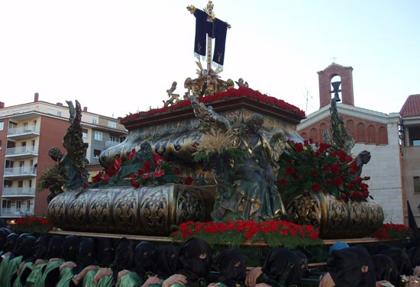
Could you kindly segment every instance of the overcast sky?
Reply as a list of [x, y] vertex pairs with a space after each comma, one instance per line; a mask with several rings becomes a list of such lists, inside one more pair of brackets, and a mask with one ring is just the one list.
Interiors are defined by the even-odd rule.
[[[34, 92], [40, 92], [40, 99], [54, 103], [77, 99], [91, 111], [117, 117], [158, 106], [166, 99], [166, 91], [174, 80], [178, 82], [179, 94], [185, 78], [195, 76], [195, 61], [193, 50], [195, 18], [185, 9], [190, 3], [199, 8], [205, 7], [207, 0], [157, 0], [153, 1], [135, 0], [0, 0], [0, 98], [7, 106], [32, 101]], [[228, 32], [223, 77], [236, 80], [242, 76], [252, 88], [284, 100], [310, 113], [319, 108], [318, 78], [316, 73], [334, 62], [353, 67], [355, 105], [386, 113], [399, 111], [408, 95], [420, 92], [420, 1], [374, 0], [338, 0], [334, 1], [310, 0], [302, 1], [258, 0], [214, 0], [216, 16], [233, 26]]]

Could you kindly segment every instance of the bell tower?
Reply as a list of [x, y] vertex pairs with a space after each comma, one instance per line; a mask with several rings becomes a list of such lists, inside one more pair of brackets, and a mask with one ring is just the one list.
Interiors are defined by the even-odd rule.
[[323, 70], [318, 72], [319, 82], [320, 104], [320, 108], [329, 105], [332, 97], [332, 93], [335, 92], [334, 98], [338, 98], [338, 91], [341, 95], [341, 100], [343, 104], [354, 106], [353, 82], [352, 75], [353, 67], [345, 67], [335, 63], [333, 63]]

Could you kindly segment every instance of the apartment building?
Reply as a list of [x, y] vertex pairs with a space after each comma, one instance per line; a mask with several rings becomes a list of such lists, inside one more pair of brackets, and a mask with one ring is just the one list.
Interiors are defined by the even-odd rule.
[[[53, 104], [39, 100], [39, 95], [35, 94], [33, 102], [6, 107], [4, 103], [0, 101], [0, 195], [1, 199], [0, 218], [15, 218], [30, 215], [45, 215], [47, 211], [47, 199], [48, 191], [37, 191], [37, 184], [42, 174], [55, 163], [48, 157], [48, 151], [53, 147], [58, 147], [65, 153], [62, 142], [69, 125], [68, 119], [69, 115], [68, 107], [60, 103]], [[87, 158], [89, 162], [89, 170], [93, 172], [100, 169], [98, 159], [101, 151], [124, 140], [126, 135], [126, 129], [119, 124], [117, 119], [89, 112], [85, 106], [82, 113], [83, 140], [88, 143]]]

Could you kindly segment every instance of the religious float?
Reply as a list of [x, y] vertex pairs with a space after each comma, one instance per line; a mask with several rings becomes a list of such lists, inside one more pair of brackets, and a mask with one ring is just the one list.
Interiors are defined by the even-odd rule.
[[195, 52], [201, 57], [207, 57], [207, 66], [203, 67], [201, 60], [197, 61], [197, 75], [195, 79], [187, 78], [184, 84], [185, 94], [176, 94], [176, 81], [167, 92], [169, 98], [162, 108], [128, 115], [120, 121], [130, 131], [125, 141], [102, 152], [99, 160], [104, 170], [88, 180], [85, 157], [87, 148], [82, 139], [80, 103], [69, 103], [71, 125], [64, 139], [65, 156], [57, 149], [50, 150], [50, 155], [58, 164], [43, 176], [42, 186], [50, 190], [48, 217], [55, 227], [72, 232], [99, 232], [109, 234], [132, 234], [150, 236], [168, 236], [176, 230], [183, 238], [199, 234], [203, 230], [223, 231], [227, 234], [233, 230], [246, 230], [245, 239], [251, 239], [256, 233], [288, 235], [291, 228], [303, 238], [318, 238], [315, 229], [322, 239], [367, 237], [383, 225], [383, 209], [370, 198], [365, 177], [361, 177], [362, 166], [370, 160], [370, 154], [365, 151], [353, 158], [350, 153], [353, 143], [337, 113], [338, 89], [335, 85], [335, 96], [331, 101], [331, 130], [324, 143], [318, 144], [303, 141], [296, 131], [296, 125], [306, 116], [299, 108], [250, 88], [245, 80], [223, 80], [220, 76], [220, 68], [214, 69], [212, 63], [223, 66], [226, 35], [229, 25], [214, 16], [211, 0], [204, 11], [191, 6], [187, 8], [196, 18]]

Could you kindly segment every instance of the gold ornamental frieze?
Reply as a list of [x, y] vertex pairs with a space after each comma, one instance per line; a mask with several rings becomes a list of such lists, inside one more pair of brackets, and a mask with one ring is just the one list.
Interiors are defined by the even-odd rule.
[[134, 234], [151, 235], [170, 235], [173, 226], [189, 220], [198, 221], [208, 221], [214, 204], [215, 187], [211, 186], [203, 187], [197, 187], [175, 184], [168, 184], [154, 187], [144, 187], [137, 189], [125, 186], [100, 189], [89, 189], [78, 195], [74, 192], [64, 192], [56, 196], [49, 204], [49, 218], [55, 226], [64, 230]]
[[346, 202], [338, 199], [331, 195], [320, 192], [299, 196], [291, 201], [287, 207], [288, 214], [290, 215], [292, 220], [300, 224], [310, 224], [320, 228], [320, 237], [324, 239], [345, 238], [353, 238], [369, 236], [382, 226], [384, 219], [384, 215], [382, 207], [373, 201], [368, 201], [360, 202], [350, 201]]

